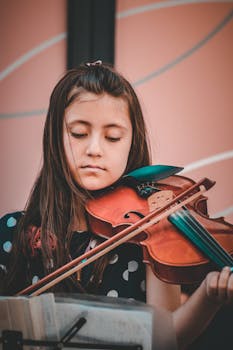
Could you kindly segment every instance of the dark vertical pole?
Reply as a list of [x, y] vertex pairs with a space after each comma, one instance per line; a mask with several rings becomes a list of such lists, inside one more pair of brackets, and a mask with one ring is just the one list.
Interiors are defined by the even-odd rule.
[[93, 61], [100, 59], [105, 62], [114, 64], [115, 29], [115, 0], [67, 0], [67, 29], [68, 33], [67, 44], [67, 68], [69, 69], [75, 67], [80, 63]]

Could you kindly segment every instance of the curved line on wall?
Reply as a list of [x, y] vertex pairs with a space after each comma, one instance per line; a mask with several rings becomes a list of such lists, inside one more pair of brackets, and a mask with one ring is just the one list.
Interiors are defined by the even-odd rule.
[[[223, 1], [221, 0], [171, 0], [169, 1], [164, 1], [142, 6], [140, 6], [123, 11], [117, 13], [116, 17], [117, 19], [121, 19], [127, 17], [132, 16], [137, 14], [160, 9], [163, 8], [173, 7], [182, 5], [186, 5], [198, 3], [222, 3]], [[232, 3], [233, 1], [233, 0], [224, 0], [224, 4], [225, 3]]]
[[184, 169], [180, 172], [182, 173], [185, 173], [202, 167], [210, 164], [225, 160], [232, 158], [233, 158], [233, 150], [232, 150], [224, 152], [220, 153], [219, 153], [209, 157], [201, 159], [195, 162], [193, 162], [185, 166], [184, 165]]
[[216, 213], [217, 214], [212, 215], [213, 219], [214, 218], [224, 217], [233, 213], [233, 206], [232, 206], [230, 207], [229, 207], [221, 211]]
[[45, 41], [39, 45], [35, 47], [20, 57], [6, 68], [0, 73], [0, 81], [7, 77], [7, 76], [26, 62], [36, 55], [66, 38], [67, 34], [66, 33], [62, 33], [52, 38]]
[[47, 114], [47, 109], [42, 109], [40, 110], [36, 110], [20, 112], [8, 113], [1, 113], [0, 115], [0, 119], [9, 118], [23, 117], [39, 115], [43, 115]]
[[[202, 167], [207, 165], [233, 158], [233, 150], [231, 150], [229, 151], [224, 152], [217, 154], [216, 154], [210, 157], [201, 159], [195, 162], [193, 162], [184, 167], [184, 171], [183, 169], [180, 173], [185, 173]], [[212, 215], [213, 218], [224, 217], [229, 215], [233, 213], [233, 206], [226, 208], [219, 212]]]
[[201, 40], [198, 43], [188, 50], [170, 62], [166, 64], [157, 70], [133, 83], [133, 86], [137, 86], [140, 85], [165, 72], [176, 65], [181, 62], [203, 46], [204, 45], [211, 39], [221, 30], [222, 30], [227, 23], [233, 18], [233, 10], [231, 10], [218, 25]]

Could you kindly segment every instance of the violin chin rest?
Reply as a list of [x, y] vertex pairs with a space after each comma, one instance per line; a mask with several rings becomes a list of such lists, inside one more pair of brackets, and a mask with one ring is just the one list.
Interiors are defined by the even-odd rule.
[[156, 181], [161, 180], [168, 177], [176, 174], [184, 169], [183, 167], [172, 166], [164, 165], [149, 165], [151, 166], [147, 166], [136, 169], [125, 175], [124, 175], [122, 179], [133, 178], [138, 181]]

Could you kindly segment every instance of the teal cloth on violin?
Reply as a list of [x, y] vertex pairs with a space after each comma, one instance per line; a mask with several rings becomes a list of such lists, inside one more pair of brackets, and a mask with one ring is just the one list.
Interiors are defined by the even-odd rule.
[[136, 169], [125, 175], [122, 177], [125, 178], [132, 177], [137, 180], [141, 182], [142, 181], [157, 181], [165, 178], [175, 174], [183, 170], [183, 167], [170, 166], [166, 165], [150, 165], [152, 166], [147, 166]]

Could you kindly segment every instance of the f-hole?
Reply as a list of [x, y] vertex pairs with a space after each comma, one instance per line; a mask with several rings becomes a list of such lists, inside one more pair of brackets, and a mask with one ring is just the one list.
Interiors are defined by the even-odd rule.
[[142, 213], [135, 211], [130, 211], [124, 215], [124, 219], [125, 218], [129, 219], [130, 218], [130, 214], [134, 214], [140, 218], [140, 219], [144, 218], [144, 215]]

